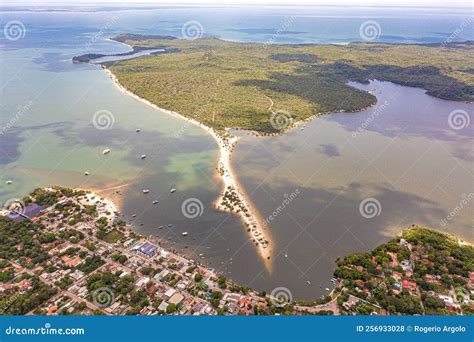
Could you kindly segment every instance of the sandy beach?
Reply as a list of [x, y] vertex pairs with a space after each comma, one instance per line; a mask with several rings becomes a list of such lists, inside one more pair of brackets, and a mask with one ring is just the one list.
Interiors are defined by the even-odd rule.
[[[262, 221], [253, 205], [252, 205], [239, 184], [233, 171], [231, 165], [231, 156], [234, 148], [238, 141], [238, 137], [231, 136], [227, 137], [223, 137], [219, 135], [211, 128], [193, 119], [188, 118], [176, 112], [161, 108], [147, 100], [140, 97], [130, 91], [120, 84], [116, 76], [109, 70], [102, 66], [103, 70], [107, 73], [116, 86], [125, 94], [134, 98], [160, 111], [181, 119], [186, 121], [203, 129], [213, 137], [219, 148], [218, 174], [223, 184], [223, 191], [215, 203], [215, 207], [220, 210], [234, 213], [240, 217], [249, 236], [250, 241], [254, 243], [268, 270], [270, 270], [270, 260], [272, 255], [273, 245], [268, 229], [263, 227]], [[224, 203], [226, 190], [231, 192], [235, 200], [230, 207]]]
[[[103, 196], [96, 192], [87, 192], [83, 199], [79, 200], [80, 204], [86, 205], [97, 204], [97, 209], [99, 216], [106, 217], [110, 225], [112, 223], [118, 212], [118, 208], [115, 201]], [[84, 189], [76, 189], [78, 190], [82, 190]]]

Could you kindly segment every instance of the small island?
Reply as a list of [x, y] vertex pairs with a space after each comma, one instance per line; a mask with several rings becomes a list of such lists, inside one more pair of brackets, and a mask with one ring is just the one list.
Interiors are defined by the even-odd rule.
[[424, 228], [416, 227], [403, 231], [399, 236], [367, 253], [359, 253], [338, 259], [333, 280], [335, 287], [329, 294], [313, 301], [290, 301], [283, 295], [272, 295], [239, 285], [207, 268], [200, 263], [163, 248], [154, 240], [138, 234], [120, 218], [114, 203], [89, 191], [54, 187], [45, 189], [39, 188], [26, 197], [0, 212], [0, 306], [2, 315], [250, 315], [399, 315], [429, 315], [433, 314], [474, 315], [474, 247], [453, 237]]

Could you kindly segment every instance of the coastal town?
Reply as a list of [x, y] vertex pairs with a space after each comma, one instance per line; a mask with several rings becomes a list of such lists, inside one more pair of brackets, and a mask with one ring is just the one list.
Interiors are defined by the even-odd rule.
[[291, 302], [287, 297], [260, 292], [238, 285], [197, 262], [167, 250], [150, 240], [138, 234], [122, 220], [114, 203], [88, 191], [55, 187], [36, 189], [28, 196], [1, 211], [0, 222], [0, 314], [5, 315], [394, 315], [400, 314], [411, 315], [439, 314], [470, 315], [474, 314], [474, 249], [468, 245], [462, 245], [443, 234], [420, 228], [407, 230], [398, 238], [368, 253], [354, 254], [338, 260], [334, 279], [334, 290], [314, 301]]
[[438, 232], [414, 226], [414, 229], [404, 230], [400, 237], [378, 247], [369, 253], [354, 254], [338, 260], [334, 275], [342, 281], [338, 289], [337, 302], [341, 314], [378, 315], [398, 314], [403, 315], [474, 315], [474, 247], [454, 238]]
[[56, 187], [44, 189], [36, 189], [33, 193], [0, 212], [0, 228], [3, 241], [0, 257], [0, 314], [69, 315], [158, 315], [162, 314], [189, 315], [237, 315], [270, 314], [285, 310], [285, 303], [266, 295], [235, 284], [198, 263], [166, 250], [144, 237], [137, 234], [121, 220], [115, 204], [91, 192]]

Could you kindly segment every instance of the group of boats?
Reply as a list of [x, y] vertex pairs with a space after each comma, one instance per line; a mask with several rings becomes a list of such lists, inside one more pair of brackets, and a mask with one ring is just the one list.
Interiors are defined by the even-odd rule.
[[[184, 233], [183, 231], [181, 235], [184, 236], [188, 236], [189, 234], [189, 233], [185, 231]], [[173, 228], [173, 225], [171, 224], [167, 224], [166, 227], [168, 228]], [[157, 228], [160, 229], [166, 228], [164, 227], [166, 226], [161, 225]]]
[[[148, 194], [150, 191], [150, 189], [146, 188], [141, 191], [145, 194]], [[172, 193], [172, 194], [176, 192], [176, 190], [177, 189], [174, 188], [170, 189], [170, 193]], [[154, 200], [153, 203], [154, 204], [158, 204], [159, 202], [158, 200]]]

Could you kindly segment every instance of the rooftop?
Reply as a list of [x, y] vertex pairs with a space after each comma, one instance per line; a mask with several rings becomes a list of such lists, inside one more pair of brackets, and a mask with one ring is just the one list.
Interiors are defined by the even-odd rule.
[[146, 242], [140, 246], [137, 250], [142, 253], [149, 256], [154, 255], [154, 254], [158, 248], [159, 247], [149, 242]]

